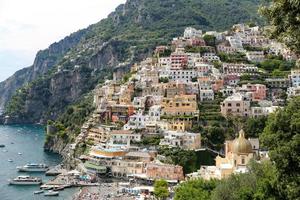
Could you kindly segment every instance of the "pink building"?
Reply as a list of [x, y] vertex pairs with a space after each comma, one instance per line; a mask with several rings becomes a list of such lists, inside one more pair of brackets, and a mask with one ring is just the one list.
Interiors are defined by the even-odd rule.
[[171, 54], [171, 69], [178, 70], [186, 68], [188, 63], [188, 57], [185, 53], [179, 52], [175, 52]]
[[248, 83], [248, 84], [241, 85], [243, 86], [239, 89], [239, 91], [243, 91], [250, 94], [252, 101], [259, 101], [264, 100], [266, 99], [266, 95], [267, 89], [265, 85], [259, 84], [252, 84]]
[[152, 180], [159, 179], [172, 180], [172, 181], [176, 180], [177, 181], [184, 180], [183, 169], [181, 166], [176, 165], [172, 165], [160, 163], [149, 163], [147, 166], [146, 170], [146, 174], [147, 178]]
[[230, 116], [228, 115], [239, 116], [249, 116], [251, 112], [250, 101], [248, 98], [240, 93], [236, 93], [231, 96], [227, 97], [221, 104], [221, 114], [225, 117]]

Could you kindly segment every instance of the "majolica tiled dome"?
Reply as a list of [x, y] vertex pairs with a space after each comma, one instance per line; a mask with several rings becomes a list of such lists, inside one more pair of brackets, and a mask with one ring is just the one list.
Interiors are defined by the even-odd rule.
[[252, 146], [250, 142], [246, 139], [245, 138], [245, 133], [242, 129], [239, 133], [239, 137], [234, 140], [233, 143], [233, 153], [240, 154], [246, 154], [253, 153]]

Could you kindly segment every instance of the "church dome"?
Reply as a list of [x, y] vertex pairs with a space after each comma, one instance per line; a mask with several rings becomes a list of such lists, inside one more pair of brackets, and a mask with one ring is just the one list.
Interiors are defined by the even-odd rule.
[[233, 143], [233, 153], [240, 154], [246, 154], [253, 153], [252, 146], [250, 142], [246, 139], [245, 138], [245, 133], [242, 129], [239, 133], [239, 137], [234, 140]]

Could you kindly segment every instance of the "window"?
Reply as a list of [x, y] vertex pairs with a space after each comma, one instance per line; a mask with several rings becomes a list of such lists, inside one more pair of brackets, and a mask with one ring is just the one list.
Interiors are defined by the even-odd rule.
[[244, 164], [245, 164], [245, 160], [246, 159], [242, 158], [241, 163]]
[[231, 107], [231, 103], [228, 103], [228, 107]]

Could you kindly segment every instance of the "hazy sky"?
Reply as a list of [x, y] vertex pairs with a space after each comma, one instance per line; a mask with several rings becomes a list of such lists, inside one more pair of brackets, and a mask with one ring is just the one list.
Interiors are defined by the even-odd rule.
[[15, 71], [24, 67], [29, 66], [33, 63], [34, 57], [38, 50], [47, 48], [52, 43], [61, 39], [69, 34], [96, 22], [104, 18], [120, 4], [125, 2], [125, 0], [0, 0], [0, 81], [4, 80], [14, 73]]

